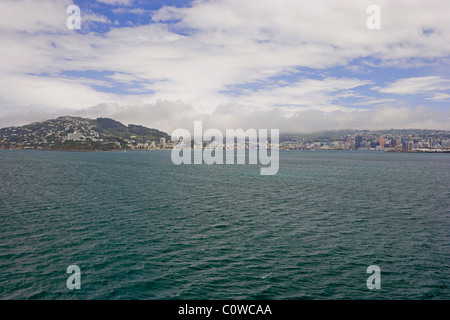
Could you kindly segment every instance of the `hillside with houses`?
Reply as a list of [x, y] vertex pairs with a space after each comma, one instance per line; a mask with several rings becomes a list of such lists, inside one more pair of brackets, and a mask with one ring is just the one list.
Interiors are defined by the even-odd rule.
[[170, 140], [170, 136], [166, 133], [156, 129], [152, 129], [139, 125], [130, 124], [126, 125], [112, 119], [106, 118], [91, 119], [78, 117], [66, 116], [58, 118], [34, 123], [27, 125], [15, 127], [9, 127], [0, 129], [0, 149], [41, 150], [96, 151], [121, 150], [139, 150], [162, 149], [170, 148], [173, 144]]

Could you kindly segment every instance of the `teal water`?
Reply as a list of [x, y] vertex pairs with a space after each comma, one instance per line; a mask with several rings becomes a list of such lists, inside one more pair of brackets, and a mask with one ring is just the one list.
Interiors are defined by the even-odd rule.
[[[170, 158], [170, 151], [128, 152], [60, 152], [0, 151], [0, 299], [450, 299], [450, 154], [416, 154], [368, 152], [322, 151], [280, 152], [280, 170], [276, 176], [261, 176], [257, 165], [173, 165]], [[66, 285], [68, 265], [78, 265], [81, 270], [81, 290], [70, 291]], [[378, 265], [381, 270], [381, 290], [369, 290], [366, 285], [368, 265]]]

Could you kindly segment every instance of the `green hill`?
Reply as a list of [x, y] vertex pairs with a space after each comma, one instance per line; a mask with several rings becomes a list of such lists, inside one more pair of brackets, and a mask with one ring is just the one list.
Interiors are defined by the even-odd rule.
[[28, 149], [51, 150], [123, 150], [139, 148], [143, 145], [150, 146], [148, 145], [158, 146], [161, 138], [165, 138], [169, 142], [170, 136], [165, 132], [140, 125], [131, 124], [127, 126], [118, 121], [108, 118], [102, 118], [92, 119], [68, 116], [34, 123], [25, 126], [4, 128], [0, 129], [0, 149]]

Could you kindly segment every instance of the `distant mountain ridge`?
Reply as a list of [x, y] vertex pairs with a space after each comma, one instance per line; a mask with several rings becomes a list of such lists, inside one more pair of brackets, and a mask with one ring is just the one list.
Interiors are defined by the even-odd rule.
[[[151, 149], [158, 148], [166, 148], [165, 141], [170, 141], [170, 136], [165, 132], [140, 125], [129, 124], [128, 126], [118, 121], [108, 118], [101, 118], [93, 119], [69, 116], [63, 116], [58, 118], [32, 123], [27, 125], [16, 127], [9, 127], [0, 129], [0, 149], [27, 149], [50, 150], [105, 150]], [[160, 144], [162, 140], [165, 144]]]

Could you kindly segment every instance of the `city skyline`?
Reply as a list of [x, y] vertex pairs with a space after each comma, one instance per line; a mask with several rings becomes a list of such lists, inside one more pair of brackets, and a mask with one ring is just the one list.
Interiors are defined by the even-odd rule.
[[[125, 125], [112, 119], [106, 118], [91, 119], [78, 117], [62, 116], [55, 119], [51, 119], [22, 126], [0, 128], [0, 149], [39, 150], [71, 150], [75, 151], [84, 150], [96, 151], [115, 150], [142, 150], [171, 149], [181, 141], [174, 131], [170, 135], [161, 131], [134, 124]], [[325, 131], [306, 135], [282, 132], [280, 143], [276, 143], [276, 148], [283, 150], [351, 150], [405, 152], [450, 152], [450, 130], [397, 129], [376, 131], [368, 130], [355, 130]], [[237, 139], [234, 143], [222, 135], [222, 143], [217, 136], [213, 139], [209, 136], [201, 136], [202, 148], [211, 147], [222, 149], [253, 149], [261, 147], [261, 142], [254, 139], [257, 134], [254, 129], [240, 130], [232, 130], [235, 134], [240, 131], [244, 136], [244, 140]], [[196, 136], [195, 129], [191, 139], [191, 146], [195, 148], [196, 141], [192, 137]], [[271, 136], [266, 146], [272, 148]]]
[[[448, 1], [357, 1], [268, 1], [262, 4], [258, 1], [183, 1], [173, 0], [148, 2], [135, 0], [61, 1], [2, 1], [0, 8], [5, 14], [0, 23], [2, 50], [0, 54], [0, 127], [22, 125], [67, 114], [86, 117], [110, 117], [127, 124], [134, 123], [155, 127], [168, 132], [198, 120], [214, 128], [278, 128], [294, 132], [311, 132], [332, 129], [450, 129], [450, 77], [450, 27], [446, 13], [450, 7]], [[380, 29], [368, 29], [368, 21], [373, 13], [367, 10], [372, 4], [380, 8]], [[80, 8], [80, 29], [67, 28], [73, 11], [67, 10], [72, 4]]]

